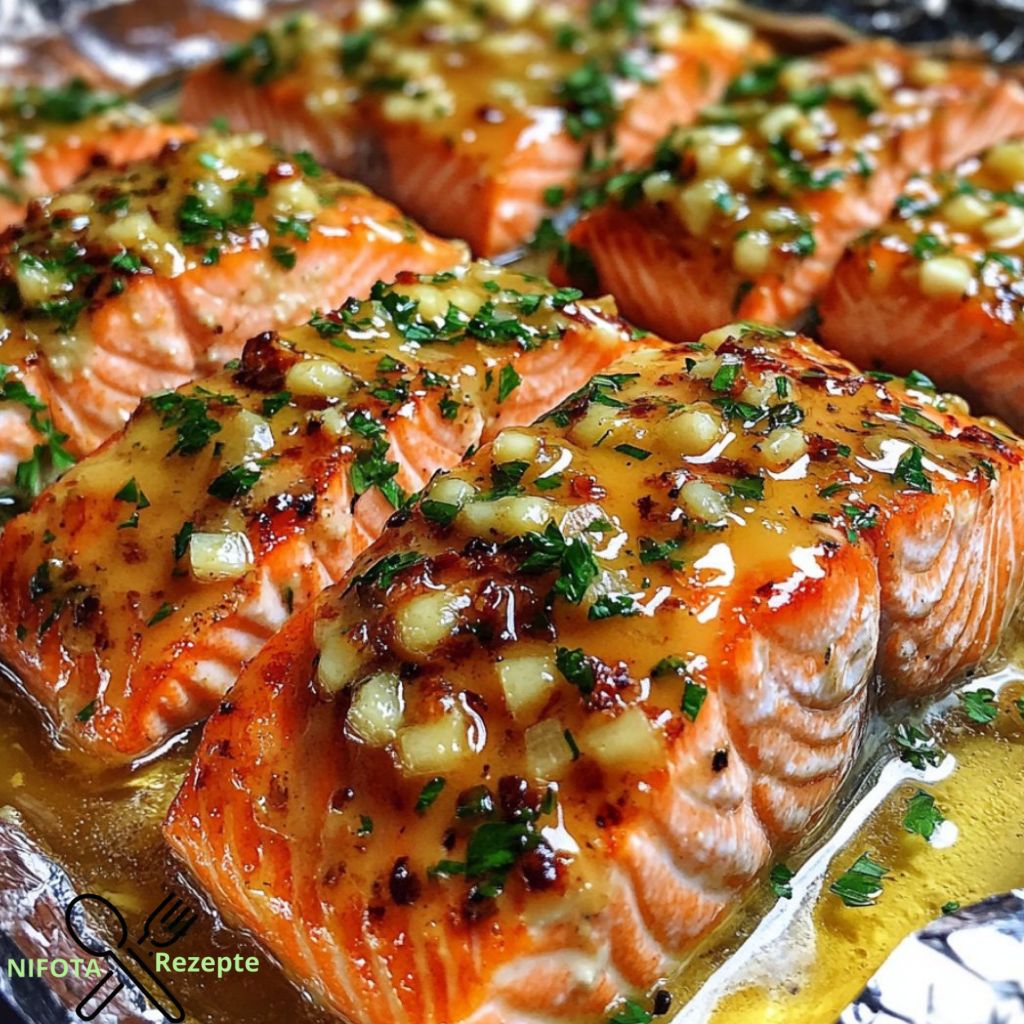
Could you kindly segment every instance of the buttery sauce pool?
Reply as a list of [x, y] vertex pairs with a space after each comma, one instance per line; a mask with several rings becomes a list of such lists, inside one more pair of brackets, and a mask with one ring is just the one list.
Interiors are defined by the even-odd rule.
[[[831, 1024], [902, 938], [940, 915], [942, 906], [954, 901], [964, 905], [1024, 883], [1024, 723], [1013, 703], [1024, 694], [1024, 644], [1006, 642], [1005, 666], [993, 681], [1005, 683], [998, 697], [999, 715], [985, 726], [970, 721], [957, 700], [929, 724], [947, 759], [939, 768], [917, 778], [912, 771], [896, 772], [893, 786], [877, 781], [879, 763], [866, 766], [877, 779], [868, 793], [861, 784], [850, 808], [833, 822], [831, 848], [788, 861], [795, 870], [792, 901], [776, 901], [767, 884], [687, 967], [672, 986], [675, 1012], [693, 998], [682, 1020], [736, 1024], [798, 1021], [802, 1024]], [[162, 974], [190, 1020], [220, 1024], [318, 1024], [333, 1019], [313, 1007], [247, 937], [222, 925], [198, 902], [161, 839], [160, 824], [188, 763], [191, 744], [179, 744], [160, 758], [133, 771], [91, 772], [73, 757], [55, 752], [35, 714], [6, 685], [0, 698], [0, 815], [15, 821], [65, 868], [78, 891], [101, 894], [121, 910], [132, 936], [172, 889], [199, 912], [199, 919], [172, 952], [186, 956], [259, 956], [258, 972]], [[865, 851], [890, 870], [874, 907], [850, 908], [829, 892], [829, 886]], [[931, 794], [947, 821], [930, 843], [902, 827], [908, 801], [920, 788]], [[756, 928], [768, 912], [778, 918], [776, 936], [759, 952]]]

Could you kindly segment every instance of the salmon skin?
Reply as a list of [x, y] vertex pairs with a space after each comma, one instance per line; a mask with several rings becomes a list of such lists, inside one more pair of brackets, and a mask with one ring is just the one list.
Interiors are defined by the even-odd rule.
[[166, 836], [225, 915], [254, 933], [306, 989], [351, 1021], [379, 1024], [597, 1020], [662, 982], [827, 807], [859, 749], [878, 671], [888, 699], [939, 691], [990, 652], [1024, 587], [1024, 449], [965, 416], [940, 412], [898, 382], [878, 383], [803, 337], [744, 323], [705, 336], [696, 345], [637, 352], [615, 363], [531, 429], [508, 429], [448, 475], [440, 475], [335, 585], [266, 645], [209, 722], [166, 826]]
[[613, 181], [606, 201], [569, 231], [561, 278], [614, 293], [627, 317], [674, 340], [689, 340], [735, 316], [785, 324], [806, 308], [825, 286], [848, 241], [883, 222], [910, 174], [946, 167], [1024, 128], [1024, 89], [986, 67], [925, 59], [882, 40], [841, 47], [813, 58], [780, 58], [739, 75], [726, 92], [726, 102], [705, 111], [699, 126], [668, 135], [649, 167]]
[[1024, 431], [1024, 178], [1024, 142], [1011, 139], [964, 163], [954, 171], [914, 177], [897, 201], [894, 213], [882, 227], [850, 243], [819, 303], [821, 338], [862, 366], [904, 374], [924, 365], [937, 386], [965, 395], [976, 411], [999, 416], [1019, 432]]
[[142, 396], [212, 372], [239, 354], [246, 339], [264, 329], [278, 329], [307, 319], [314, 308], [331, 308], [403, 270], [433, 273], [466, 259], [465, 247], [428, 236], [390, 204], [322, 169], [307, 156], [287, 157], [253, 137], [210, 135], [189, 144], [168, 147], [157, 159], [116, 172], [100, 171], [86, 176], [73, 189], [35, 202], [24, 225], [9, 231], [0, 247], [0, 361], [6, 373], [0, 400], [0, 486], [15, 483], [20, 493], [36, 494], [46, 479], [121, 427]]
[[577, 302], [578, 293], [482, 264], [426, 278], [405, 274], [396, 285], [376, 285], [369, 301], [353, 301], [284, 336], [266, 333], [248, 342], [239, 368], [146, 400], [124, 430], [43, 494], [31, 511], [9, 523], [0, 542], [0, 655], [43, 709], [63, 742], [107, 760], [143, 755], [214, 710], [240, 669], [289, 614], [341, 575], [409, 495], [503, 425], [532, 420], [626, 350], [631, 334], [607, 303]]
[[551, 205], [558, 206], [580, 170], [611, 166], [612, 157], [633, 168], [648, 159], [656, 142], [672, 125], [691, 122], [700, 106], [716, 98], [751, 50], [761, 53], [746, 28], [710, 13], [688, 14], [680, 6], [651, 3], [610, 4], [517, 2], [484, 3], [444, 0], [439, 4], [361, 3], [343, 25], [306, 16], [286, 18], [228, 53], [219, 65], [197, 71], [184, 85], [182, 115], [198, 123], [220, 115], [235, 129], [257, 129], [295, 148], [306, 148], [338, 171], [365, 181], [437, 233], [466, 238], [479, 256], [499, 254], [530, 237]]
[[0, 87], [0, 232], [23, 219], [30, 200], [65, 188], [96, 164], [118, 165], [156, 155], [170, 140], [188, 140], [196, 134], [189, 126], [161, 123], [147, 111], [116, 94], [95, 90], [79, 79], [60, 87]]

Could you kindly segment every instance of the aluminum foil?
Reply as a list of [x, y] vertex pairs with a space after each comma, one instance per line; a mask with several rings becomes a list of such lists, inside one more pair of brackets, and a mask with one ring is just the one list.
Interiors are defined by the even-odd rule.
[[1024, 889], [991, 898], [940, 919], [902, 942], [869, 983], [859, 998], [841, 1015], [840, 1024], [1024, 1024]]
[[[185, 69], [211, 59], [226, 44], [245, 37], [256, 23], [297, 0], [0, 0], [0, 80], [55, 79], [76, 75], [159, 98]], [[949, 914], [903, 941], [840, 1018], [838, 1024], [1024, 1024], [1024, 890], [1017, 890]], [[741, 11], [762, 27], [808, 48], [862, 33], [878, 33], [944, 50], [982, 52], [999, 63], [1024, 60], [1024, 0], [767, 0], [749, 5], [739, 0], [723, 0], [721, 6]], [[30, 841], [16, 819], [0, 819], [0, 964], [11, 958], [88, 958], [70, 936], [64, 914], [76, 891], [63, 869]], [[83, 984], [72, 979], [12, 979], [0, 970], [0, 995], [27, 1024], [74, 1024]], [[100, 1024], [144, 1024], [164, 1020], [119, 971], [105, 963], [101, 967], [126, 983], [93, 1019]], [[79, 920], [78, 932], [103, 945], [88, 921]], [[303, 6], [336, 7], [345, 0], [327, 0]], [[0, 1000], [0, 1021], [7, 1018]]]

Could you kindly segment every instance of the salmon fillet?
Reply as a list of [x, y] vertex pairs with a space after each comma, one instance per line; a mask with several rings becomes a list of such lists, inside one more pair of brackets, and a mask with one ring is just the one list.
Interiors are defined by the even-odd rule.
[[30, 200], [65, 188], [89, 169], [100, 164], [120, 165], [156, 155], [168, 141], [192, 139], [196, 132], [188, 126], [159, 123], [148, 111], [117, 95], [93, 90], [81, 80], [74, 80], [59, 88], [24, 87], [20, 88], [0, 87], [0, 232], [23, 219]]
[[369, 301], [354, 301], [283, 336], [268, 332], [248, 342], [239, 368], [145, 400], [123, 431], [69, 472], [0, 535], [0, 656], [46, 713], [62, 741], [106, 760], [140, 756], [211, 713], [247, 661], [291, 613], [340, 576], [412, 492], [505, 424], [530, 422], [623, 352], [631, 335], [606, 303], [577, 303], [578, 293], [484, 265], [427, 278], [406, 274], [394, 286], [376, 285]]
[[306, 148], [331, 167], [362, 180], [438, 233], [466, 238], [478, 255], [496, 255], [532, 236], [550, 204], [558, 205], [579, 171], [608, 167], [611, 158], [633, 168], [650, 157], [655, 142], [673, 125], [689, 123], [702, 105], [716, 98], [751, 50], [761, 53], [746, 28], [710, 13], [690, 14], [674, 5], [505, 2], [475, 4], [445, 0], [434, 4], [362, 3], [342, 26], [308, 16], [288, 17], [229, 52], [219, 64], [197, 71], [187, 80], [182, 97], [182, 115], [198, 123], [220, 115], [235, 129], [257, 129], [293, 148]]
[[986, 67], [924, 59], [883, 40], [845, 46], [812, 58], [780, 58], [742, 73], [728, 88], [725, 103], [705, 110], [699, 126], [669, 134], [646, 169], [613, 180], [607, 199], [570, 229], [558, 278], [613, 292], [627, 317], [669, 338], [687, 341], [735, 316], [777, 323], [791, 321], [823, 290], [848, 241], [883, 222], [910, 174], [946, 167], [1024, 128], [1024, 89]]
[[286, 157], [253, 137], [210, 135], [189, 144], [168, 147], [157, 159], [119, 171], [94, 171], [69, 190], [35, 202], [24, 225], [9, 231], [0, 247], [0, 359], [5, 375], [0, 396], [0, 486], [16, 483], [22, 492], [37, 494], [45, 479], [116, 432], [143, 396], [209, 373], [239, 355], [246, 339], [261, 331], [305, 321], [315, 307], [330, 308], [403, 270], [433, 273], [466, 259], [465, 247], [428, 236], [392, 206], [355, 184], [335, 177], [305, 157]]
[[762, 877], [770, 859], [806, 834], [827, 806], [858, 751], [879, 672], [886, 699], [936, 693], [989, 653], [1024, 588], [1024, 451], [1019, 441], [921, 401], [899, 382], [879, 383], [804, 338], [745, 323], [716, 331], [695, 344], [637, 352], [614, 364], [531, 429], [508, 429], [448, 475], [440, 475], [356, 562], [346, 581], [328, 590], [265, 646], [205, 728], [193, 765], [166, 823], [167, 838], [226, 916], [254, 933], [306, 989], [349, 1020], [382, 1024], [597, 1020], [665, 980]]
[[849, 245], [820, 301], [821, 335], [825, 342], [862, 366], [904, 374], [923, 366], [938, 386], [966, 396], [975, 409], [999, 416], [1020, 433], [1024, 427], [1024, 142], [1015, 139], [995, 146], [952, 171], [912, 178], [888, 221], [877, 230], [861, 237]]

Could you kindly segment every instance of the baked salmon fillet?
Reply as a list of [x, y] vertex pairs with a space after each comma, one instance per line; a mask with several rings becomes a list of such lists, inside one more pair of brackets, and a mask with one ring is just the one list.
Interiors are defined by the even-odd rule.
[[[753, 325], [736, 325], [677, 348], [643, 350], [615, 363], [531, 429], [508, 429], [448, 475], [439, 475], [356, 563], [345, 582], [329, 589], [262, 649], [205, 728], [192, 768], [166, 822], [166, 836], [225, 915], [255, 934], [304, 987], [349, 1020], [378, 1024], [598, 1020], [663, 981], [730, 912], [778, 854], [806, 834], [829, 803], [857, 753], [874, 694], [920, 697], [940, 690], [990, 652], [1024, 587], [1024, 450], [1019, 442], [918, 400], [901, 382], [878, 383], [804, 338]], [[647, 1019], [636, 1005], [619, 1020]]]
[[855, 240], [847, 249], [819, 303], [821, 338], [860, 365], [903, 374], [924, 366], [937, 385], [964, 395], [975, 409], [999, 416], [1019, 432], [1024, 430], [1024, 142], [1013, 140], [996, 145], [981, 156], [967, 161], [953, 172], [914, 177], [897, 201], [893, 215], [882, 227]]
[[848, 241], [883, 222], [910, 174], [954, 166], [959, 160], [1024, 129], [1024, 89], [983, 66], [925, 59], [883, 40], [841, 47], [812, 58], [780, 58], [744, 72], [731, 83], [724, 103], [705, 110], [699, 126], [669, 134], [646, 169], [611, 181], [606, 200], [571, 228], [562, 252], [563, 279], [614, 293], [625, 315], [673, 340], [689, 340], [735, 316], [783, 324], [804, 310], [825, 286]]
[[248, 342], [238, 368], [146, 399], [123, 431], [65, 475], [0, 535], [0, 656], [44, 711], [61, 741], [107, 760], [143, 755], [212, 711], [247, 661], [292, 612], [341, 575], [394, 512], [439, 469], [454, 466], [466, 451], [507, 424], [530, 422], [624, 352], [632, 335], [606, 302], [576, 302], [580, 294], [482, 264], [472, 269], [426, 277], [404, 274], [395, 285], [377, 284], [368, 301], [353, 301], [282, 336], [269, 332]]
[[497, 255], [531, 236], [550, 204], [558, 205], [579, 171], [609, 166], [613, 159], [634, 167], [649, 158], [656, 142], [671, 126], [691, 122], [702, 105], [718, 97], [753, 45], [749, 29], [710, 13], [690, 14], [678, 6], [647, 2], [611, 3], [440, 0], [422, 4], [376, 1], [359, 3], [344, 23], [329, 23], [311, 16], [288, 17], [229, 52], [219, 65], [196, 71], [184, 86], [182, 115], [198, 123], [220, 115], [235, 129], [257, 129], [291, 147], [308, 149], [326, 164], [366, 182], [438, 233], [466, 238], [478, 255]]
[[35, 202], [24, 225], [10, 230], [0, 244], [0, 362], [4, 376], [0, 398], [0, 486], [16, 483], [21, 492], [38, 493], [42, 481], [97, 445], [123, 425], [141, 397], [209, 373], [239, 355], [247, 337], [307, 320], [314, 308], [332, 308], [403, 270], [434, 273], [466, 259], [465, 247], [428, 236], [389, 203], [325, 171], [306, 157], [286, 157], [253, 136], [211, 136], [168, 148], [156, 159], [119, 171], [94, 171], [69, 190]]
[[0, 232], [23, 219], [30, 200], [65, 188], [88, 170], [98, 165], [119, 165], [156, 155], [168, 141], [191, 139], [196, 132], [188, 126], [162, 123], [146, 110], [113, 93], [95, 90], [79, 79], [57, 88], [30, 87], [0, 87]]

